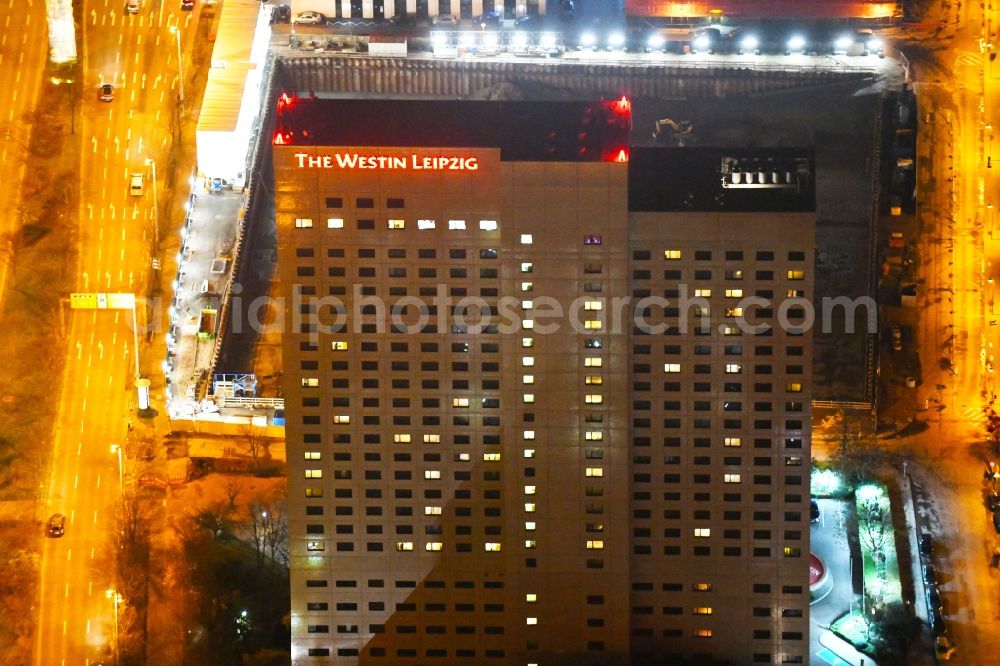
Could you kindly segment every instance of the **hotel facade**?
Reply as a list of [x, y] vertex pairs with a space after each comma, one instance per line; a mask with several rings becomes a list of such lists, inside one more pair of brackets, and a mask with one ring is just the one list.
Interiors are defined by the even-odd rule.
[[359, 101], [281, 99], [273, 151], [279, 270], [286, 326], [283, 349], [287, 433], [293, 664], [695, 664], [807, 663], [811, 345], [803, 302], [812, 296], [813, 216], [807, 173], [759, 166], [722, 186], [715, 152], [629, 148], [629, 101], [593, 103]]

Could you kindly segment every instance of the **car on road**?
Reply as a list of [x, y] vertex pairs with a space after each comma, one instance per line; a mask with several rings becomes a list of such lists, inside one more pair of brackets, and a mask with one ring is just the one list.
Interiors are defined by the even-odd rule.
[[446, 27], [457, 27], [459, 23], [455, 17], [449, 14], [445, 14], [434, 17], [432, 25]]
[[47, 520], [46, 532], [48, 537], [57, 538], [63, 536], [65, 532], [65, 515], [60, 513], [55, 513]]
[[140, 0], [125, 0], [125, 11], [130, 14], [138, 14], [140, 7]]
[[501, 13], [497, 11], [489, 11], [480, 16], [473, 17], [473, 23], [482, 28], [492, 27], [494, 28], [499, 27], [502, 19]]
[[180, 7], [182, 11], [192, 11], [194, 8], [195, 0], [181, 0], [181, 7]]
[[109, 102], [113, 101], [115, 92], [114, 85], [107, 83], [105, 83], [100, 86], [99, 91], [99, 100], [103, 102]]
[[921, 533], [918, 539], [918, 546], [919, 552], [923, 557], [928, 558], [932, 557], [934, 549], [934, 544], [933, 537], [928, 533]]
[[943, 661], [949, 661], [955, 652], [955, 647], [946, 634], [937, 636], [935, 642], [935, 653], [938, 660]]
[[818, 522], [820, 518], [820, 509], [817, 500], [814, 498], [810, 498], [810, 516], [811, 522]]
[[312, 11], [306, 11], [298, 14], [292, 23], [301, 24], [312, 25], [324, 23], [325, 19], [324, 15], [318, 12]]
[[144, 192], [144, 176], [140, 173], [132, 173], [130, 177], [129, 186], [129, 194], [132, 196], [142, 196]]

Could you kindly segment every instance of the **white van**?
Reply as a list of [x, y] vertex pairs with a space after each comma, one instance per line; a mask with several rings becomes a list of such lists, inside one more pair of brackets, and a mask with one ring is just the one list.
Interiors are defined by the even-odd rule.
[[140, 7], [140, 0], [125, 0], [125, 9], [127, 13], [132, 14], [138, 14]]
[[129, 194], [133, 196], [142, 196], [144, 191], [144, 176], [140, 173], [134, 173], [130, 175]]

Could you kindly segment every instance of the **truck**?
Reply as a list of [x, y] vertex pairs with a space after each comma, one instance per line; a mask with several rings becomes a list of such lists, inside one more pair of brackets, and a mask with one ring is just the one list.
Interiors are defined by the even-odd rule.
[[205, 308], [201, 310], [198, 334], [199, 339], [206, 339], [214, 337], [215, 333], [217, 318], [217, 310], [212, 308]]

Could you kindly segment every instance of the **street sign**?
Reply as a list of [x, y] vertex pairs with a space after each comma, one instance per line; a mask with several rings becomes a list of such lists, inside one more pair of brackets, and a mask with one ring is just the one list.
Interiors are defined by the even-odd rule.
[[70, 293], [70, 300], [71, 309], [133, 309], [135, 306], [135, 297], [133, 293]]

